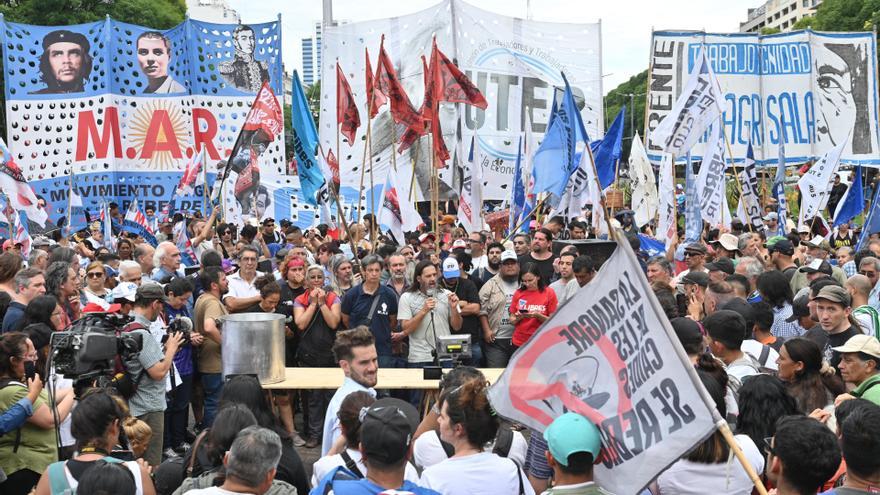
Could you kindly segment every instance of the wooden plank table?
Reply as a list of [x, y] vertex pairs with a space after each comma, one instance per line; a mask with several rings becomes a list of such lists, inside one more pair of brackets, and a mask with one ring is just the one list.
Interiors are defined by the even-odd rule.
[[[285, 370], [285, 380], [274, 384], [263, 385], [263, 389], [281, 390], [336, 389], [341, 386], [344, 376], [341, 368], [322, 368], [290, 367]], [[378, 373], [378, 382], [375, 388], [382, 389], [436, 390], [439, 386], [439, 380], [423, 380], [423, 369], [413, 368], [379, 368]], [[487, 368], [480, 370], [490, 383], [494, 383], [505, 369], [501, 368]], [[450, 371], [444, 368], [444, 372]]]

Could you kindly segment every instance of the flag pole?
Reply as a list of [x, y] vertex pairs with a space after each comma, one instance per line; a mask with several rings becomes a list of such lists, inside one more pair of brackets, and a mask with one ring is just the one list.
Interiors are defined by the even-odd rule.
[[[743, 192], [742, 186], [739, 175], [736, 171], [734, 159], [731, 146], [726, 133], [726, 128], [724, 125], [721, 117], [719, 117], [718, 123], [721, 127], [722, 135], [731, 164], [733, 167], [733, 173], [735, 180], [735, 184], [740, 198], [742, 198]], [[754, 228], [749, 220], [749, 232], [754, 234]], [[722, 223], [723, 221], [723, 216], [724, 212], [722, 210]], [[730, 215], [729, 211], [727, 214]], [[726, 196], [726, 191], [724, 193]]]
[[540, 200], [530, 212], [526, 214], [514, 228], [509, 232], [507, 237], [501, 242], [506, 242], [512, 238], [526, 222], [528, 222], [532, 215], [535, 214], [538, 209], [542, 207], [544, 203], [549, 196], [549, 194], [541, 198]]
[[[605, 208], [605, 196], [598, 178], [598, 174], [591, 148], [588, 143], [585, 151], [588, 153], [589, 159], [594, 175], [594, 179], [596, 183], [600, 198], [599, 199], [601, 208]], [[606, 213], [605, 220], [609, 231], [609, 235], [613, 240], [614, 236], [614, 228], [610, 222], [610, 218]]]
[[202, 154], [202, 163], [201, 163], [203, 178], [203, 194], [204, 200], [205, 216], [208, 217], [208, 211], [210, 210], [209, 205], [210, 202], [209, 197], [207, 177], [207, 168], [206, 157]]
[[[375, 209], [374, 186], [374, 177], [373, 170], [374, 162], [372, 150], [372, 141], [370, 125], [371, 119], [369, 116], [369, 109], [367, 109], [368, 123], [367, 133], [368, 131], [367, 145], [369, 148], [369, 165], [370, 169], [369, 173], [370, 187], [370, 211], [373, 216], [373, 220], [371, 222], [370, 236], [371, 242], [371, 253], [375, 252], [376, 244], [376, 239], [377, 215]], [[392, 142], [392, 157], [394, 152]]]
[[[357, 223], [360, 223], [362, 215], [361, 216], [362, 206], [365, 175], [365, 170], [368, 153], [368, 146], [371, 139], [371, 122], [372, 120], [369, 116], [369, 103], [368, 101], [367, 110], [367, 122], [366, 139], [364, 146], [361, 170], [360, 179], [360, 183], [358, 203], [357, 210]], [[338, 140], [337, 141], [337, 148], [339, 147]], [[370, 158], [372, 160], [371, 155]]]
[[[329, 183], [325, 177], [325, 180], [328, 184], [328, 189], [337, 206], [337, 212], [340, 221], [351, 245], [354, 253], [356, 253], [356, 246], [353, 241], [347, 221], [345, 221], [345, 216], [341, 206], [341, 204], [331, 175]], [[322, 157], [326, 157], [322, 145], [319, 140], [318, 145], [318, 151]], [[338, 126], [337, 127], [337, 144], [339, 139]]]

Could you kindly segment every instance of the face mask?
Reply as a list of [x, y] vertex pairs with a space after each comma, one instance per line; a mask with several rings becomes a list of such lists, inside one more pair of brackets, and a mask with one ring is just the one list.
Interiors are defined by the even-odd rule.
[[25, 361], [24, 364], [25, 377], [27, 381], [28, 380], [35, 378], [37, 372], [35, 362], [31, 361]]

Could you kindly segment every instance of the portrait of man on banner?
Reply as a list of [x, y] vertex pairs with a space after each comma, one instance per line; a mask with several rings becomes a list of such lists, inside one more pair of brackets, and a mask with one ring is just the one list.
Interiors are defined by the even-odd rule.
[[263, 83], [270, 80], [268, 67], [266, 61], [255, 60], [255, 52], [257, 43], [254, 30], [249, 25], [239, 25], [233, 30], [232, 41], [235, 48], [234, 60], [219, 63], [219, 70], [224, 79], [231, 85], [241, 91], [252, 93], [259, 91]]
[[872, 150], [869, 91], [869, 67], [867, 59], [867, 47], [851, 43], [821, 43], [813, 46], [813, 54], [816, 100], [816, 141], [826, 146], [823, 150], [839, 145], [842, 140], [847, 139], [847, 134], [852, 130], [850, 141], [844, 149], [844, 154], [870, 154]]
[[183, 93], [187, 91], [185, 87], [173, 79], [168, 73], [171, 56], [171, 41], [161, 33], [156, 31], [148, 31], [141, 34], [136, 41], [136, 50], [137, 58], [141, 71], [147, 79], [147, 86], [144, 90], [143, 94], [158, 94]]
[[40, 79], [47, 87], [35, 91], [30, 94], [54, 94], [83, 92], [85, 84], [91, 74], [93, 58], [89, 54], [90, 44], [87, 38], [82, 34], [66, 30], [56, 30], [47, 34], [42, 41], [43, 52], [39, 60]]
[[234, 194], [241, 206], [242, 215], [252, 215], [259, 219], [271, 200], [265, 187], [260, 185], [260, 174], [259, 161], [260, 157], [268, 148], [273, 140], [262, 129], [242, 131], [241, 141], [230, 158], [230, 171], [238, 174], [234, 184]]

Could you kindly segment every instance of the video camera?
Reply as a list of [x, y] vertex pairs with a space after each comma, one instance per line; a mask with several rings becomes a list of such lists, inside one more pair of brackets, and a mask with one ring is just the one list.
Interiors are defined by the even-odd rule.
[[192, 320], [188, 317], [184, 316], [180, 316], [172, 320], [166, 329], [166, 334], [162, 339], [163, 345], [167, 340], [168, 336], [176, 332], [181, 332], [183, 340], [182, 344], [191, 344], [191, 337], [194, 326]]
[[88, 313], [73, 323], [69, 330], [53, 333], [50, 341], [53, 364], [57, 373], [71, 379], [80, 380], [103, 375], [109, 375], [114, 373], [117, 355], [123, 363], [137, 356], [143, 348], [142, 335], [122, 332], [123, 328], [134, 319], [128, 316], [112, 313]]

